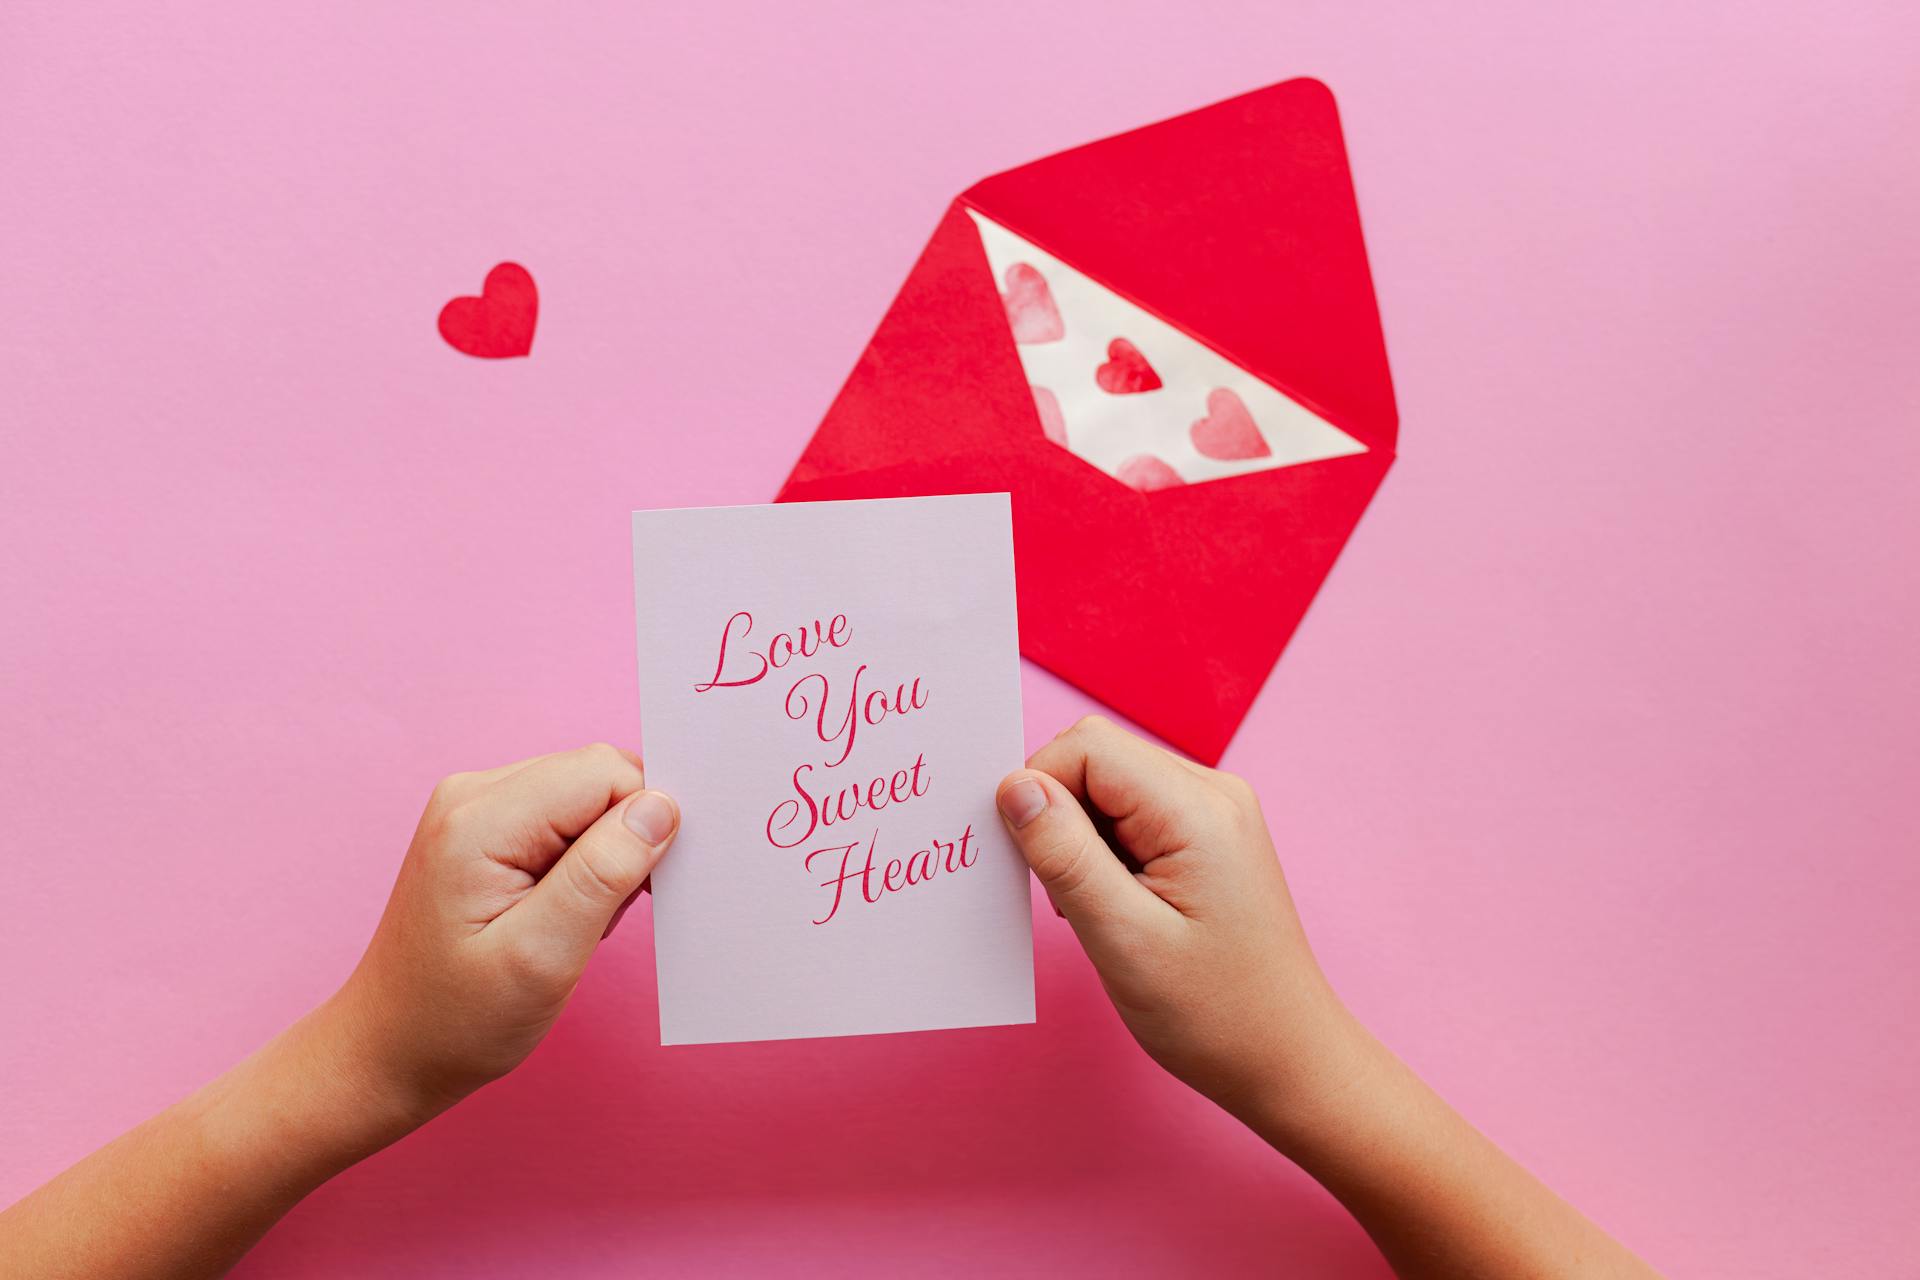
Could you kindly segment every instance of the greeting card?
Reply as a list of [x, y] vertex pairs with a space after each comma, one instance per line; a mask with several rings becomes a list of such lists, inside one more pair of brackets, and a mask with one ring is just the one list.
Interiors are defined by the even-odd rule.
[[643, 747], [649, 784], [677, 797], [684, 819], [676, 844], [652, 876], [662, 1044], [677, 1044], [903, 1031], [1033, 1021], [1029, 874], [995, 814], [994, 788], [1023, 758], [1011, 529], [1007, 494], [969, 495], [633, 513], [633, 546]]
[[1396, 455], [1398, 415], [1334, 98], [1318, 81], [1294, 80], [1033, 162], [976, 183], [950, 205], [861, 358], [779, 494], [786, 502], [1002, 489], [1010, 491], [1020, 565], [1020, 630], [1024, 653], [1207, 764], [1220, 757]]

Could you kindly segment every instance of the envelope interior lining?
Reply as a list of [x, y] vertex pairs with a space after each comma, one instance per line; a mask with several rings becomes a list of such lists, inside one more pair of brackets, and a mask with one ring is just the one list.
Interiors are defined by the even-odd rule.
[[1191, 335], [1073, 268], [1059, 258], [968, 207], [1006, 312], [1009, 328], [1033, 394], [1039, 427], [1049, 440], [1117, 479], [1145, 492], [1366, 452], [1366, 446]]

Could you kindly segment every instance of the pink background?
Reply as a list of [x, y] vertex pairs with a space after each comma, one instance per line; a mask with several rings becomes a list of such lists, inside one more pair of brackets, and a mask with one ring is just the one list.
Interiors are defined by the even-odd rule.
[[[1323, 962], [1357, 1011], [1498, 1141], [1675, 1275], [1910, 1275], [1920, 1188], [1920, 876], [1913, 795], [1920, 758], [1920, 117], [1912, 5], [1465, 5], [1014, 3], [905, 15], [898, 5], [306, 6], [13, 4], [0, 17], [0, 803], [8, 827], [0, 889], [0, 1203], [219, 1071], [328, 992], [358, 955], [434, 776], [596, 738], [637, 738], [625, 513], [634, 507], [762, 500], [772, 494], [952, 194], [984, 173], [1294, 74], [1320, 75], [1340, 95], [1403, 412], [1405, 453], [1225, 762], [1258, 784]], [[1127, 1041], [1062, 924], [1040, 916], [1038, 1027], [664, 1052], [656, 1043], [647, 914], [638, 911], [596, 962], [554, 1036], [520, 1073], [313, 1196], [242, 1267], [253, 1276], [544, 1276], [660, 1272], [1382, 1274], [1366, 1240], [1305, 1178], [1160, 1074]], [[545, 300], [531, 359], [483, 364], [440, 343], [435, 312], [505, 257], [531, 267]], [[1091, 704], [1029, 668], [1027, 733], [1035, 743]]]

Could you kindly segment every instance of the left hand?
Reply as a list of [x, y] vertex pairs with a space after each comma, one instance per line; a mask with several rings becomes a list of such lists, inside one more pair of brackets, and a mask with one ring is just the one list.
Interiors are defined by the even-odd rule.
[[596, 947], [640, 889], [678, 831], [679, 812], [671, 797], [645, 789], [641, 761], [632, 752], [598, 744], [489, 770], [448, 776], [435, 787], [398, 875], [388, 906], [358, 967], [324, 1013], [349, 1038], [348, 1055], [418, 1123], [518, 1065], [544, 1037], [565, 1005]]

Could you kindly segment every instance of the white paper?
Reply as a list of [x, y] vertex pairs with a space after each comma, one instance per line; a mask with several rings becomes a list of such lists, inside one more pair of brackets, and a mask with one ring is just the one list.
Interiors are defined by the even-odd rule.
[[[682, 809], [681, 835], [652, 877], [662, 1044], [859, 1034], [1033, 1021], [1029, 874], [995, 814], [994, 788], [1023, 758], [1009, 496], [990, 494], [633, 513], [632, 521], [643, 749], [649, 785], [674, 795]], [[850, 786], [863, 803], [844, 808]]]
[[[975, 211], [970, 210], [998, 289], [1007, 302], [1019, 355], [1046, 422], [1052, 415], [1056, 442], [1105, 472], [1139, 487], [1153, 487], [1153, 459], [1172, 472], [1169, 483], [1194, 483], [1365, 452], [1366, 446], [1206, 345]], [[1129, 344], [1162, 384], [1155, 389], [1117, 394], [1100, 385], [1099, 369], [1110, 360], [1115, 339]]]

